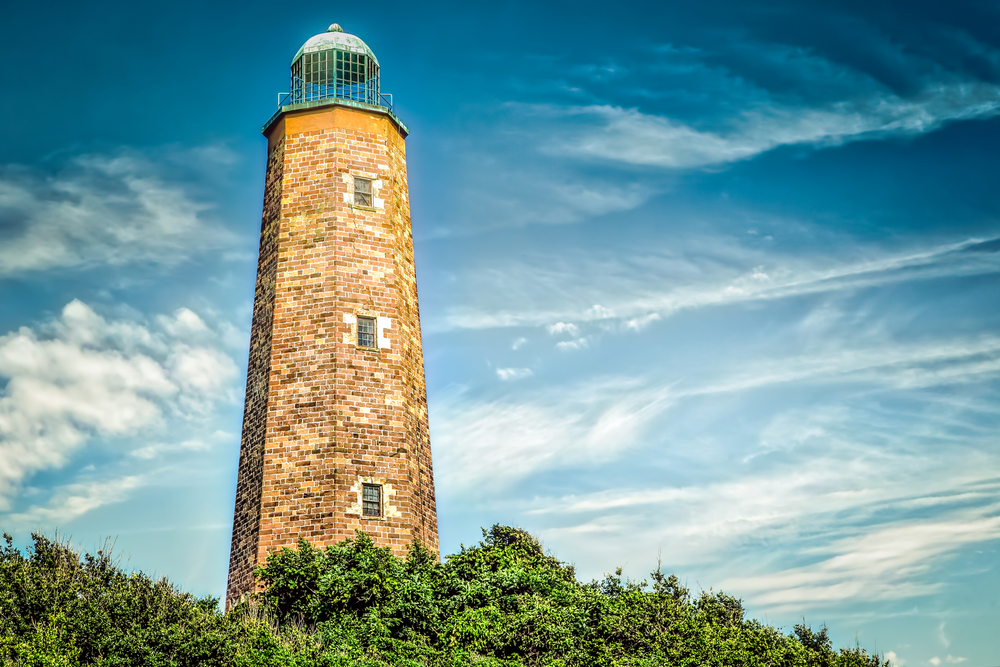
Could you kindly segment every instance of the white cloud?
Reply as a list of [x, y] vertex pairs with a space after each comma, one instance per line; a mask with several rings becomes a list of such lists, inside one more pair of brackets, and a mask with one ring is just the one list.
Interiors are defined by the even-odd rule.
[[622, 325], [625, 330], [635, 331], [638, 332], [645, 328], [651, 323], [662, 318], [659, 313], [651, 313], [646, 315], [630, 319], [623, 322]]
[[213, 336], [213, 334], [202, 319], [194, 312], [186, 308], [179, 308], [172, 317], [161, 315], [157, 317], [158, 324], [170, 335], [177, 338]]
[[[724, 374], [679, 379], [624, 376], [565, 386], [552, 386], [528, 394], [520, 393], [500, 401], [472, 401], [459, 393], [434, 406], [436, 455], [468, 479], [476, 476], [476, 468], [495, 478], [517, 479], [549, 468], [575, 465], [590, 445], [611, 438], [601, 456], [612, 460], [627, 443], [637, 441], [651, 419], [673, 404], [707, 397], [742, 394], [780, 386], [847, 384], [868, 390], [894, 391], [969, 384], [1000, 376], [1000, 337], [982, 336], [974, 339], [905, 344], [889, 340], [867, 347], [810, 351], [800, 356], [755, 359], [726, 366]], [[935, 443], [947, 439], [947, 430], [910, 432], [907, 419], [863, 414], [855, 408], [781, 412], [742, 455], [731, 449], [727, 455], [745, 463], [759, 456], [823, 439], [830, 450], [845, 455], [857, 448], [841, 425], [863, 422], [867, 433], [885, 438], [898, 433], [915, 440], [933, 436]], [[795, 512], [820, 485], [817, 480], [836, 480], [842, 490], [867, 480], [857, 496], [868, 502], [872, 495], [863, 489], [891, 486], [870, 478], [868, 461], [856, 467], [823, 459], [813, 478], [807, 471], [796, 471], [792, 480], [749, 480], [746, 485], [704, 490], [713, 499], [724, 499], [726, 506], [741, 511], [734, 522], [748, 527], [755, 524], [743, 513], [758, 506], [765, 517], [786, 507]], [[665, 489], [599, 496], [582, 505], [551, 502], [548, 507], [567, 512], [593, 511], [692, 498], [690, 490]], [[925, 409], [922, 424], [965, 421], [963, 406], [938, 402]], [[965, 443], [992, 436], [988, 431], [977, 434], [966, 424]], [[804, 496], [774, 497], [776, 490], [799, 489], [802, 483]], [[620, 422], [625, 426], [621, 432], [604, 431], [602, 425]], [[988, 469], [996, 463], [986, 460], [975, 463]], [[866, 457], [882, 458], [877, 452], [867, 452]]]
[[180, 387], [191, 395], [204, 396], [221, 389], [236, 373], [236, 368], [231, 358], [218, 349], [182, 345], [177, 347], [171, 354], [168, 362], [172, 376]]
[[574, 323], [558, 322], [547, 326], [546, 329], [550, 335], [554, 335], [562, 333], [567, 333], [572, 336], [576, 336], [578, 333], [578, 328]]
[[[233, 361], [216, 348], [190, 345], [178, 340], [167, 331], [126, 320], [107, 320], [76, 299], [65, 306], [60, 317], [35, 330], [27, 327], [0, 337], [0, 377], [8, 380], [0, 396], [0, 503], [7, 503], [18, 484], [36, 471], [61, 467], [72, 453], [92, 438], [120, 438], [155, 429], [167, 415], [191, 418], [220, 400], [233, 400], [231, 382], [238, 373]], [[177, 317], [191, 322], [191, 316], [181, 311]], [[85, 501], [73, 496], [78, 507]]]
[[[638, 489], [626, 487], [577, 496], [532, 499], [533, 513], [552, 527], [543, 532], [547, 540], [598, 561], [624, 553], [652, 555], [658, 547], [669, 554], [670, 568], [700, 568], [703, 575], [714, 571], [718, 588], [749, 600], [756, 608], [783, 615], [868, 600], [903, 599], [935, 593], [942, 585], [939, 573], [946, 562], [962, 549], [1000, 539], [999, 495], [995, 480], [996, 458], [963, 454], [942, 466], [935, 448], [923, 453], [912, 431], [901, 433], [896, 446], [888, 447], [878, 441], [845, 443], [820, 436], [796, 457], [789, 457], [763, 471], [739, 466], [728, 481], [676, 487]], [[656, 455], [658, 468], [683, 466], [699, 471], [694, 461], [674, 455], [668, 442]], [[747, 544], [764, 541], [772, 557], [748, 562]], [[921, 519], [901, 519], [918, 507]]]
[[[745, 34], [735, 35], [707, 50], [671, 47], [647, 52], [630, 66], [614, 68], [619, 74], [630, 71], [612, 90], [581, 72], [608, 71], [604, 63], [552, 69], [532, 65], [532, 85], [564, 99], [567, 92], [579, 100], [608, 100], [606, 104], [575, 105], [509, 103], [481, 123], [490, 127], [453, 154], [468, 161], [460, 169], [466, 182], [453, 219], [434, 231], [435, 235], [474, 233], [506, 226], [532, 224], [564, 224], [638, 208], [673, 185], [663, 169], [717, 168], [784, 146], [831, 146], [861, 140], [927, 133], [954, 119], [989, 118], [1000, 110], [1000, 88], [992, 81], [976, 81], [971, 73], [950, 71], [954, 62], [930, 62], [905, 46], [870, 34], [850, 38], [875, 41], [906, 74], [909, 92], [901, 95], [885, 84], [884, 71], [864, 72], [838, 58], [827, 60], [814, 49], [756, 41]], [[996, 50], [977, 44], [966, 58], [998, 60]], [[627, 167], [619, 171], [595, 170], [580, 159]], [[641, 100], [641, 109], [617, 105], [622, 99]], [[523, 159], [526, 150], [546, 153], [535, 160]], [[770, 90], [767, 82], [784, 82]], [[752, 223], [748, 228], [767, 236]], [[481, 135], [495, 137], [484, 144]], [[632, 165], [656, 168], [635, 170]], [[667, 108], [670, 115], [654, 113]]]
[[[532, 514], [570, 517], [576, 515], [598, 517], [575, 526], [572, 530], [589, 532], [606, 529], [616, 533], [631, 530], [636, 521], [647, 524], [656, 516], [668, 523], [675, 545], [671, 557], [677, 562], [701, 559], [741, 539], [755, 534], [775, 537], [785, 530], [796, 531], [803, 517], [810, 516], [812, 524], [828, 513], [851, 513], [856, 520], [865, 507], [906, 509], [935, 503], [943, 510], [966, 503], [990, 503], [996, 491], [952, 493], [945, 490], [989, 480], [989, 473], [974, 474], [961, 468], [973, 461], [988, 471], [997, 461], [975, 456], [943, 467], [929, 456], [911, 455], [903, 451], [882, 451], [871, 443], [838, 441], [835, 434], [820, 434], [811, 443], [800, 443], [805, 461], [776, 467], [762, 472], [742, 472], [737, 479], [679, 487], [611, 489], [588, 494], [546, 499]], [[912, 479], [928, 477], [936, 473], [942, 479], [924, 483], [923, 496], [913, 497]], [[898, 469], [897, 478], [887, 481], [881, 471], [872, 468], [872, 461]], [[668, 444], [659, 454], [661, 461], [686, 460], [673, 454]], [[616, 521], [625, 516], [634, 517], [619, 525]], [[648, 524], [646, 529], [656, 532], [657, 526]], [[685, 462], [691, 467], [696, 463], [689, 458]], [[901, 439], [913, 437], [908, 432]]]
[[610, 309], [604, 307], [598, 304], [595, 304], [586, 310], [584, 314], [587, 320], [595, 320], [608, 319], [614, 317], [614, 312]]
[[906, 661], [898, 656], [894, 651], [888, 651], [884, 654], [884, 658], [890, 662], [893, 667], [905, 667]]
[[859, 536], [842, 539], [816, 550], [816, 555], [827, 556], [815, 564], [757, 576], [731, 578], [720, 583], [720, 587], [750, 596], [757, 605], [787, 610], [837, 602], [901, 598], [927, 595], [940, 589], [943, 583], [926, 580], [926, 575], [936, 567], [941, 559], [950, 557], [967, 545], [1000, 539], [1000, 517], [956, 514], [952, 520], [901, 524], [867, 529]]
[[769, 386], [822, 379], [826, 381], [863, 383], [899, 389], [913, 389], [980, 381], [1000, 374], [1000, 337], [984, 335], [970, 340], [943, 341], [915, 344], [887, 343], [866, 347], [834, 349], [798, 356], [750, 363], [743, 368], [738, 368], [724, 379], [678, 390], [676, 397], [739, 392]]
[[173, 442], [157, 442], [131, 451], [129, 456], [142, 460], [151, 460], [162, 456], [167, 453], [179, 451], [207, 451], [221, 444], [226, 444], [238, 446], [239, 442], [239, 436], [221, 431], [217, 431], [206, 437], [193, 438], [179, 443]]
[[926, 133], [954, 120], [993, 117], [1000, 111], [1000, 88], [992, 84], [970, 81], [933, 85], [910, 98], [902, 98], [885, 90], [874, 90], [861, 99], [837, 101], [822, 107], [791, 106], [770, 99], [732, 119], [729, 128], [716, 131], [701, 130], [676, 119], [645, 114], [637, 110], [605, 105], [535, 108], [536, 112], [579, 121], [564, 124], [566, 134], [554, 140], [548, 149], [561, 154], [642, 165], [672, 168], [695, 168], [744, 160], [783, 145], [835, 145], [857, 140]]
[[560, 351], [577, 350], [587, 348], [589, 345], [587, 338], [579, 338], [571, 341], [564, 341], [557, 343], [555, 347]]
[[483, 232], [490, 229], [537, 224], [556, 225], [577, 223], [581, 220], [633, 209], [640, 206], [657, 193], [657, 189], [630, 179], [623, 183], [615, 183], [602, 175], [598, 177], [581, 174], [572, 163], [538, 165], [524, 161], [521, 151], [507, 157], [513, 161], [507, 168], [482, 169], [484, 158], [495, 165], [509, 146], [484, 147], [478, 140], [475, 147], [470, 147], [469, 156], [474, 161], [465, 172], [464, 186], [456, 196], [457, 211], [464, 212], [446, 228], [439, 228], [429, 233], [431, 237]]
[[456, 487], [480, 488], [503, 486], [512, 481], [545, 469], [571, 466], [582, 460], [598, 461], [614, 458], [619, 450], [635, 445], [634, 437], [649, 420], [668, 405], [663, 396], [652, 392], [644, 394], [625, 390], [637, 388], [632, 380], [612, 380], [601, 382], [579, 383], [572, 388], [553, 388], [517, 395], [520, 400], [469, 402], [462, 391], [438, 399], [432, 407], [435, 450], [435, 470], [439, 478]]
[[521, 379], [529, 377], [533, 375], [533, 371], [529, 368], [497, 368], [496, 373], [499, 378], [504, 381]]
[[548, 220], [537, 220], [541, 222], [571, 222], [582, 217], [594, 217], [620, 211], [625, 211], [638, 207], [654, 194], [650, 189], [635, 183], [622, 187], [612, 185], [607, 182], [596, 184], [587, 184], [576, 182], [567, 183], [547, 183], [546, 194], [563, 207], [554, 209]]
[[511, 347], [512, 350], [516, 350], [523, 346], [524, 344], [528, 342], [528, 339], [524, 337], [518, 337], [512, 342]]
[[85, 156], [78, 158], [64, 171], [47, 178], [29, 176], [21, 169], [0, 170], [0, 211], [11, 226], [0, 246], [0, 276], [57, 268], [84, 268], [97, 265], [117, 265], [135, 262], [176, 263], [196, 253], [234, 246], [236, 238], [208, 216], [208, 206], [194, 200], [183, 185], [165, 178], [153, 161], [134, 153], [115, 156]]
[[[1000, 271], [1000, 253], [986, 251], [996, 238], [972, 238], [961, 241], [890, 254], [873, 249], [864, 257], [841, 258], [825, 256], [811, 258], [771, 255], [769, 267], [761, 267], [757, 253], [716, 240], [711, 251], [693, 246], [690, 255], [630, 257], [626, 266], [621, 259], [568, 258], [566, 265], [553, 268], [546, 263], [526, 263], [495, 270], [479, 270], [473, 278], [478, 293], [509, 294], [513, 308], [493, 303], [488, 310], [480, 305], [450, 311], [444, 319], [427, 323], [430, 331], [495, 328], [517, 326], [558, 326], [570, 321], [585, 322], [618, 318], [622, 324], [655, 316], [666, 318], [681, 311], [741, 303], [793, 298], [811, 294], [852, 291], [892, 283], [950, 276], [978, 275]], [[607, 298], [616, 298], [615, 311], [592, 304], [594, 297]], [[632, 264], [650, 268], [637, 273]], [[503, 290], [488, 283], [493, 281], [502, 282]]]
[[[669, 557], [670, 567], [697, 568], [700, 576], [776, 615], [835, 608], [867, 600], [903, 600], [939, 591], [941, 570], [955, 554], [1000, 537], [996, 472], [1000, 466], [995, 450], [995, 405], [975, 399], [977, 389], [923, 392], [926, 387], [955, 386], [1000, 377], [1000, 338], [990, 337], [904, 344], [888, 339], [862, 349], [827, 348], [788, 358], [756, 359], [728, 365], [719, 377], [705, 374], [670, 383], [664, 378], [609, 378], [582, 391], [570, 383], [492, 401], [478, 401], [459, 395], [434, 406], [436, 461], [443, 487], [476, 493], [519, 480], [542, 495], [552, 470], [601, 469], [603, 491], [568, 496], [523, 498], [519, 506], [552, 547], [574, 556], [582, 572], [591, 572], [626, 553], [653, 556], [660, 547]], [[827, 406], [785, 407], [758, 429], [758, 441], [703, 428], [719, 419], [718, 402], [704, 399], [725, 395], [723, 415], [731, 415], [737, 394], [771, 388], [758, 396], [783, 402], [773, 389], [788, 384], [784, 397], [816, 392], [820, 383], [848, 383], [857, 390]], [[766, 543], [775, 557], [763, 563], [748, 558], [749, 544]], [[644, 474], [645, 486], [629, 478], [651, 468], [678, 482], [659, 485]], [[920, 388], [920, 404], [899, 404], [915, 388]], [[614, 424], [621, 425], [598, 432], [595, 421]], [[731, 462], [719, 469], [720, 457]], [[808, 381], [808, 391], [795, 389]]]
[[939, 639], [944, 647], [945, 649], [950, 648], [951, 642], [945, 632], [946, 621], [941, 621], [938, 627], [938, 631]]
[[928, 662], [936, 667], [941, 664], [941, 660], [938, 656], [934, 656], [928, 660]]
[[121, 502], [127, 498], [131, 491], [142, 486], [145, 481], [141, 475], [131, 475], [117, 479], [70, 484], [59, 488], [46, 506], [35, 506], [25, 512], [9, 514], [6, 519], [16, 525], [31, 527], [41, 525], [45, 527], [63, 525], [69, 521], [101, 506]]

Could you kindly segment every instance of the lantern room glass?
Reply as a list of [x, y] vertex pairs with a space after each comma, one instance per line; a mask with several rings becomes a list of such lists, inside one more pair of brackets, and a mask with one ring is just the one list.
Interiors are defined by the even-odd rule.
[[362, 53], [357, 53], [335, 49], [328, 49], [303, 54], [293, 62], [291, 70], [291, 102], [296, 103], [334, 98], [351, 100], [377, 106], [379, 102], [379, 68], [373, 59]]

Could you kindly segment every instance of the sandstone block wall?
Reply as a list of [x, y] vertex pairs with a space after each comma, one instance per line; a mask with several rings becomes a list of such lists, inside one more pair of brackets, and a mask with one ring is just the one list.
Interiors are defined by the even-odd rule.
[[[401, 556], [414, 537], [437, 554], [438, 542], [419, 315], [407, 187], [404, 136], [388, 116], [331, 104], [317, 109], [289, 113], [269, 128], [269, 153], [235, 515], [227, 604], [253, 587], [252, 570], [271, 551], [294, 545], [300, 536], [319, 546], [339, 541], [362, 529]], [[366, 482], [383, 486], [383, 516], [370, 518], [361, 514], [361, 487]], [[356, 346], [357, 316], [377, 318], [377, 349]], [[354, 176], [373, 180], [372, 207], [353, 205]]]

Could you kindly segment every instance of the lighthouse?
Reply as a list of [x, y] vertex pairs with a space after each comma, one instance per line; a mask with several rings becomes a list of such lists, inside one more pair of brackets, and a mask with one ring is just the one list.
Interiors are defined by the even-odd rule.
[[381, 92], [379, 63], [369, 46], [336, 24], [305, 42], [291, 62], [291, 89], [262, 130], [267, 140], [267, 162], [226, 606], [254, 589], [254, 569], [271, 552], [295, 544], [301, 536], [317, 547], [339, 542], [361, 530], [400, 556], [414, 539], [438, 554], [437, 524], [416, 279], [409, 207], [405, 145], [408, 129], [393, 112], [391, 97]]

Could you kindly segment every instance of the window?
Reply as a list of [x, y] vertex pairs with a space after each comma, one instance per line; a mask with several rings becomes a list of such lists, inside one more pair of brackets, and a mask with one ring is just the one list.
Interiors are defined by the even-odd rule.
[[381, 486], [372, 484], [364, 484], [362, 488], [362, 496], [363, 516], [381, 517]]
[[374, 105], [378, 104], [379, 69], [374, 60], [367, 55], [328, 49], [317, 52], [305, 53], [292, 64], [292, 103], [333, 98], [349, 99]]
[[357, 322], [358, 329], [357, 336], [357, 346], [364, 347], [372, 348], [376, 347], [375, 342], [375, 318], [367, 317], [358, 317]]
[[372, 207], [372, 183], [371, 179], [355, 177], [354, 182], [354, 206]]

